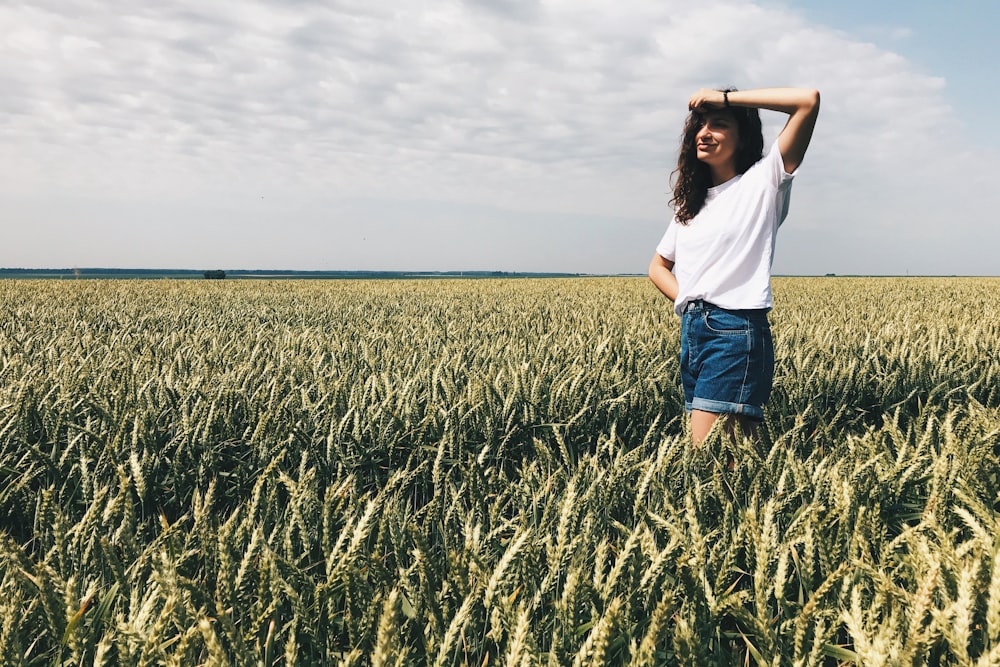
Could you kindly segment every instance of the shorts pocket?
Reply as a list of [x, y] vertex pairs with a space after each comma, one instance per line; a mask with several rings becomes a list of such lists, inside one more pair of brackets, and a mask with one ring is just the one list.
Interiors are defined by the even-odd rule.
[[705, 311], [704, 318], [705, 325], [708, 330], [718, 334], [747, 334], [750, 330], [750, 324], [749, 320], [746, 316], [729, 311], [723, 310], [712, 309]]

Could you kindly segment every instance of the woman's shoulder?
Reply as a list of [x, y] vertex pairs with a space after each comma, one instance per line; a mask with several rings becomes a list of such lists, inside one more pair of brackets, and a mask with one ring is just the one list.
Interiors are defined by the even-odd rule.
[[775, 139], [761, 158], [748, 169], [744, 176], [744, 180], [749, 180], [755, 182], [762, 182], [777, 188], [783, 187], [791, 183], [797, 171], [790, 173], [786, 172], [777, 139]]

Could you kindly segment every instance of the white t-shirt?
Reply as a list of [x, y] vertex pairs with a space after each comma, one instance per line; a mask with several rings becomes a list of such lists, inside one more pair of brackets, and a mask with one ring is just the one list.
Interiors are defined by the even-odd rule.
[[673, 308], [679, 316], [690, 301], [701, 299], [727, 309], [760, 309], [773, 307], [770, 274], [777, 231], [787, 214], [792, 181], [796, 172], [786, 173], [776, 140], [766, 155], [743, 174], [708, 190], [706, 202], [697, 215], [685, 225], [672, 220], [655, 251], [664, 258], [675, 262], [673, 270], [680, 288]]

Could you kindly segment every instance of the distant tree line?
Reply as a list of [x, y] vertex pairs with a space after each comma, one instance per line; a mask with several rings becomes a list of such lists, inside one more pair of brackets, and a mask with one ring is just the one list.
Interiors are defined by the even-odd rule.
[[550, 272], [465, 271], [311, 270], [260, 269], [209, 270], [185, 269], [102, 268], [98, 267], [70, 268], [0, 268], [0, 279], [64, 279], [69, 278], [92, 279], [231, 279], [248, 278], [271, 279], [407, 279], [434, 278], [523, 278], [576, 277], [596, 274], [578, 274]]

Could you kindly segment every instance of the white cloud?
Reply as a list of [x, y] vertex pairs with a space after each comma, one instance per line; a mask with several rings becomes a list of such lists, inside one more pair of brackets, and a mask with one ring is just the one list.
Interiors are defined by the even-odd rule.
[[[873, 259], [838, 258], [841, 273], [894, 267], [892, 253], [916, 256], [937, 244], [940, 216], [965, 196], [974, 221], [996, 204], [996, 196], [972, 189], [964, 172], [974, 160], [981, 179], [998, 173], [996, 156], [957, 152], [958, 122], [943, 79], [926, 75], [899, 56], [834, 30], [808, 24], [796, 14], [738, 1], [637, 0], [625, 7], [605, 0], [447, 0], [406, 4], [377, 1], [107, 3], [59, 1], [0, 7], [0, 139], [2, 187], [21, 217], [21, 243], [0, 253], [1, 265], [110, 264], [201, 265], [212, 252], [227, 266], [280, 264], [332, 268], [391, 260], [403, 268], [458, 268], [488, 234], [484, 225], [512, 224], [524, 238], [481, 260], [496, 262], [481, 268], [641, 272], [667, 214], [667, 184], [689, 93], [703, 85], [803, 85], [821, 88], [824, 104], [816, 137], [797, 184], [787, 240], [783, 239], [775, 269], [807, 272], [823, 258], [816, 239], [865, 237], [886, 250]], [[231, 239], [263, 196], [297, 212], [297, 233], [314, 241], [284, 247], [281, 209], [258, 211], [257, 236], [195, 250], [170, 234], [170, 216], [142, 214], [144, 207], [174, 212]], [[42, 234], [85, 235], [82, 218], [101, 219], [94, 232], [109, 236], [81, 260], [79, 243], [60, 247]], [[393, 232], [421, 225], [409, 213], [428, 212], [426, 244], [416, 235], [395, 255]], [[344, 219], [331, 218], [348, 200], [352, 224], [370, 225], [365, 245], [343, 239]], [[589, 246], [624, 226], [630, 236], [602, 259]], [[546, 267], [539, 243], [564, 244]], [[780, 114], [765, 113], [769, 140], [780, 130]], [[446, 231], [456, 243], [442, 244], [436, 234]], [[948, 239], [960, 245], [972, 229]], [[569, 220], [592, 220], [578, 229]], [[149, 219], [137, 233], [135, 219]], [[144, 234], [158, 243], [143, 247]]]

